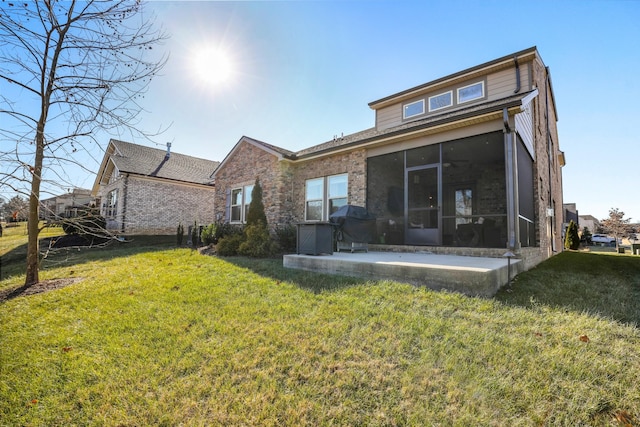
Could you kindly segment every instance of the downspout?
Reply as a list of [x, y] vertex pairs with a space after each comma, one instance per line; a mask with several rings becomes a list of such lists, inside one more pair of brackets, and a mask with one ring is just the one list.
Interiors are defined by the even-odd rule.
[[121, 233], [125, 234], [125, 223], [126, 219], [127, 203], [127, 196], [128, 180], [129, 174], [125, 174], [124, 178], [123, 179], [123, 192], [122, 199], [123, 201], [122, 216]]
[[515, 70], [516, 84], [516, 88], [513, 93], [517, 93], [521, 90], [521, 86], [520, 73], [519, 66], [517, 58], [517, 56], [514, 56]]
[[503, 127], [505, 150], [505, 167], [506, 187], [507, 209], [507, 231], [508, 237], [507, 244], [509, 250], [516, 252], [520, 249], [519, 236], [518, 207], [517, 167], [516, 153], [514, 144], [513, 131], [509, 123], [509, 117], [508, 110], [505, 106], [503, 109]]

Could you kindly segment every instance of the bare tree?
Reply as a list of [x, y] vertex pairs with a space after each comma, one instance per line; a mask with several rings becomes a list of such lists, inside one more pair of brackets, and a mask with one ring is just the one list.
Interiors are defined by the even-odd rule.
[[612, 208], [609, 212], [609, 217], [601, 221], [601, 224], [606, 233], [611, 235], [615, 238], [616, 244], [616, 251], [619, 247], [619, 239], [627, 236], [630, 230], [630, 224], [631, 218], [624, 219], [625, 213], [620, 211], [616, 208]]
[[166, 62], [166, 58], [151, 50], [165, 39], [164, 34], [153, 26], [153, 21], [144, 17], [141, 0], [111, 0], [59, 1], [55, 0], [8, 2], [2, 0], [0, 13], [0, 109], [0, 185], [29, 198], [27, 267], [25, 287], [37, 283], [39, 279], [39, 203], [42, 186], [69, 186], [66, 171], [70, 166], [85, 167], [82, 155], [95, 157], [99, 151], [98, 132], [105, 131], [117, 133], [135, 130], [141, 109], [139, 101], [146, 91], [151, 80]]

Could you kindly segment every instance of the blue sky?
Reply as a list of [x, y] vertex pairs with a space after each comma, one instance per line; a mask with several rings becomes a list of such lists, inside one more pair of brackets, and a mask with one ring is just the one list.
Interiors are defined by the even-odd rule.
[[[550, 68], [558, 112], [559, 142], [568, 162], [563, 170], [565, 202], [576, 202], [580, 213], [606, 218], [611, 207], [618, 208], [640, 223], [640, 138], [631, 130], [640, 118], [640, 0], [612, 1], [383, 1], [193, 1], [152, 1], [146, 11], [155, 13], [157, 22], [172, 36], [163, 46], [171, 56], [161, 76], [154, 80], [143, 103], [145, 110], [139, 126], [148, 131], [169, 127], [167, 131], [154, 139], [160, 149], [170, 140], [172, 151], [221, 161], [243, 134], [294, 151], [330, 140], [334, 135], [347, 134], [374, 126], [374, 115], [367, 105], [373, 100], [536, 45], [545, 64]], [[233, 67], [228, 80], [214, 85], [205, 83], [192, 69], [192, 57], [208, 46], [225, 49]], [[74, 185], [90, 188], [96, 176], [82, 174], [74, 177]], [[131, 139], [126, 135], [105, 135], [105, 146], [111, 136], [151, 146], [149, 141]]]

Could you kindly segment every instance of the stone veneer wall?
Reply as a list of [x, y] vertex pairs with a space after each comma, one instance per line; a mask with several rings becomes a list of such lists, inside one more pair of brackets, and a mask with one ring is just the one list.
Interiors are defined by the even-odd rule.
[[231, 190], [255, 183], [256, 178], [259, 178], [263, 194], [263, 202], [268, 223], [270, 227], [280, 224], [292, 223], [294, 215], [291, 208], [293, 195], [292, 180], [292, 167], [288, 161], [281, 161], [274, 155], [249, 143], [245, 142], [240, 144], [223, 166], [216, 174], [215, 211], [215, 218], [228, 223], [227, 210], [227, 195]]
[[124, 219], [124, 234], [162, 234], [166, 235], [175, 234], [179, 223], [183, 224], [186, 232], [189, 226], [196, 222], [200, 225], [205, 225], [214, 222], [214, 211], [213, 207], [214, 187], [168, 181], [151, 178], [129, 175], [121, 179], [122, 183], [119, 199], [118, 213], [120, 217], [119, 229]]

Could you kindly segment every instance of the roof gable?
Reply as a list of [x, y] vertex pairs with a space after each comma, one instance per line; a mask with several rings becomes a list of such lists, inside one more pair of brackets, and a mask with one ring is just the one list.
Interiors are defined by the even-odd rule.
[[211, 177], [215, 177], [216, 173], [224, 167], [236, 154], [242, 144], [249, 144], [258, 148], [274, 156], [279, 160], [295, 158], [295, 153], [291, 151], [245, 136], [243, 136], [236, 144], [218, 166]]

